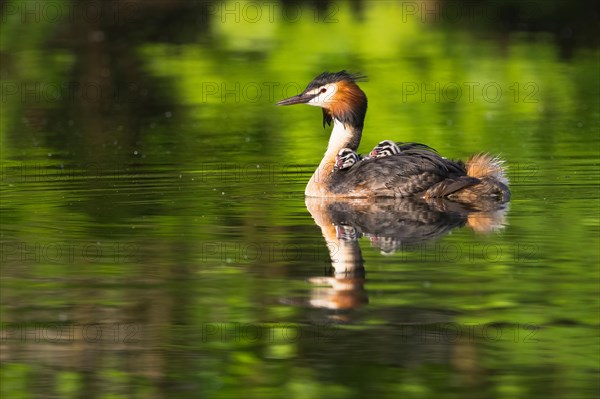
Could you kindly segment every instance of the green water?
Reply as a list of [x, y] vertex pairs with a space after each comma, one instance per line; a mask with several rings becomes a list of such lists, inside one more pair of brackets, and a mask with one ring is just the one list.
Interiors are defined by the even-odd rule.
[[[42, 2], [11, 2], [4, 6], [1, 29], [1, 280], [0, 393], [6, 398], [184, 398], [364, 398], [595, 398], [600, 394], [599, 357], [599, 53], [597, 47], [577, 42], [566, 51], [558, 33], [498, 29], [482, 20], [478, 29], [447, 20], [429, 21], [405, 8], [417, 2], [332, 3], [316, 8], [302, 2], [253, 15], [253, 3], [226, 3], [233, 14], [223, 14], [218, 3], [155, 2], [104, 5], [102, 18], [74, 18], [86, 10], [69, 2], [52, 2], [63, 15], [54, 19]], [[338, 240], [342, 232], [324, 238], [332, 220], [320, 226], [302, 192], [324, 151], [330, 130], [321, 128], [321, 111], [307, 106], [276, 108], [274, 102], [299, 92], [318, 72], [345, 69], [369, 74], [369, 81], [361, 84], [370, 101], [360, 152], [365, 153], [382, 139], [425, 142], [447, 157], [462, 158], [482, 150], [501, 155], [507, 162], [513, 197], [508, 207], [490, 215], [420, 213], [410, 202], [376, 204], [366, 213], [352, 205], [330, 217], [337, 224], [353, 224], [361, 214], [380, 216], [359, 239]], [[365, 270], [341, 278], [330, 270], [339, 254], [355, 253], [359, 247]], [[372, 232], [388, 223], [403, 230], [402, 240]], [[429, 215], [416, 229], [416, 216]]]

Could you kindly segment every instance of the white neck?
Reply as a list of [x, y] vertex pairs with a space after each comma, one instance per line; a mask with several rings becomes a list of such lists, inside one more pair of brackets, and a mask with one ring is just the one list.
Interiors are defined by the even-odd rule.
[[347, 147], [353, 150], [357, 150], [362, 134], [362, 128], [357, 128], [349, 125], [345, 125], [334, 117], [334, 127], [332, 131], [327, 149], [321, 162], [308, 183], [305, 193], [308, 196], [321, 197], [328, 196], [328, 191], [327, 182], [330, 178], [337, 155], [341, 149]]
[[[361, 132], [356, 132], [356, 130], [350, 126], [346, 126], [341, 122], [334, 118], [334, 127], [331, 133], [327, 149], [325, 155], [324, 159], [335, 158], [339, 151], [343, 148], [348, 147], [358, 133], [360, 136]], [[355, 148], [351, 148], [352, 150], [356, 150], [358, 146], [357, 142]]]

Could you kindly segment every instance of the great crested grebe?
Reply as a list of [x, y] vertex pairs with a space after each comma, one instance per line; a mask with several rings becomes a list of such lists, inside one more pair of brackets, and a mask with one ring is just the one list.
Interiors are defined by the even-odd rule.
[[305, 190], [305, 195], [312, 197], [396, 197], [419, 196], [425, 198], [447, 198], [463, 202], [473, 202], [482, 197], [493, 198], [499, 201], [508, 201], [510, 197], [502, 161], [487, 154], [480, 154], [470, 157], [466, 164], [449, 160], [443, 157], [426, 145], [414, 143], [407, 144], [407, 148], [394, 155], [364, 159], [346, 170], [331, 172], [339, 151], [344, 148], [356, 151], [360, 143], [367, 107], [367, 97], [355, 82], [365, 80], [364, 76], [341, 71], [336, 73], [325, 72], [319, 75], [298, 95], [279, 101], [276, 105], [306, 104], [321, 107], [323, 112], [323, 124], [334, 125], [325, 154], [318, 168], [312, 176]]
[[348, 148], [342, 148], [338, 153], [334, 167], [334, 171], [339, 170], [346, 169], [351, 167], [361, 160], [360, 156], [354, 151]]

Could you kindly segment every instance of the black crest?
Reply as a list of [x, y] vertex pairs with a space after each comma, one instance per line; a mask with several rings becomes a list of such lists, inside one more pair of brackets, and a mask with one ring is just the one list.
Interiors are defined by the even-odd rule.
[[345, 70], [341, 70], [343, 71], [333, 73], [331, 72], [324, 72], [319, 75], [312, 80], [304, 91], [308, 91], [313, 89], [324, 85], [341, 81], [348, 81], [356, 83], [357, 82], [367, 81], [367, 76], [363, 75], [359, 73], [350, 73]]

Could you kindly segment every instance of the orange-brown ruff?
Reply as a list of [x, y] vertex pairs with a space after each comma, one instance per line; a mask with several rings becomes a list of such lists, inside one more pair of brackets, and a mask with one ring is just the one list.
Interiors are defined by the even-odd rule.
[[510, 194], [502, 160], [487, 154], [474, 155], [466, 162], [448, 160], [429, 147], [422, 144], [414, 143], [404, 145], [401, 153], [379, 158], [365, 159], [346, 169], [334, 170], [336, 156], [341, 149], [346, 147], [356, 151], [360, 143], [367, 107], [367, 97], [355, 82], [362, 80], [363, 76], [350, 74], [345, 71], [334, 73], [323, 72], [313, 80], [301, 94], [276, 103], [280, 105], [305, 104], [321, 107], [323, 111], [323, 124], [335, 123], [326, 152], [319, 166], [311, 178], [306, 188], [305, 195], [313, 197], [396, 197], [419, 196], [425, 198], [447, 198], [462, 202], [475, 202], [479, 199], [493, 199], [503, 202], [510, 200]]

